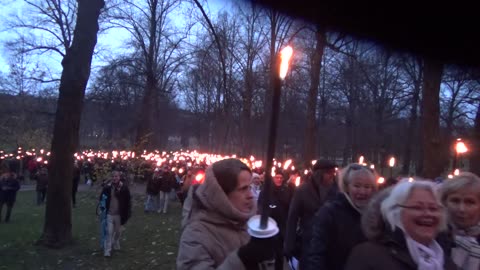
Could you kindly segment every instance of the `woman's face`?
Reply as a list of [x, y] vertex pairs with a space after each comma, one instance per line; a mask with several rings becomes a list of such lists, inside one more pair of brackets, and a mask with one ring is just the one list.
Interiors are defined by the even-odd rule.
[[466, 229], [473, 226], [478, 224], [480, 221], [480, 207], [479, 190], [466, 187], [448, 195], [446, 201], [446, 205], [449, 215], [451, 222], [461, 229]]
[[404, 204], [398, 206], [403, 208], [401, 212], [401, 219], [405, 232], [414, 240], [427, 246], [436, 236], [438, 232], [441, 220], [443, 214], [441, 206], [437, 202], [432, 192], [428, 190], [420, 188], [414, 188], [407, 200]]
[[347, 187], [347, 192], [349, 196], [352, 201], [357, 207], [361, 209], [365, 207], [368, 203], [375, 191], [375, 179], [363, 175], [359, 175], [359, 176], [352, 178], [350, 182]]
[[255, 206], [255, 202], [253, 199], [253, 194], [251, 189], [252, 177], [251, 173], [243, 169], [238, 176], [237, 181], [237, 187], [231, 192], [227, 195], [230, 201], [235, 208], [240, 211], [244, 213], [251, 213]]

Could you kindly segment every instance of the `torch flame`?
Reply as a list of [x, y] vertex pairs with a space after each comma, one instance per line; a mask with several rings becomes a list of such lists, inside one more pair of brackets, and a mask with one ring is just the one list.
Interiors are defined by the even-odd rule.
[[454, 178], [453, 177], [453, 175], [449, 174], [447, 177], [450, 179]]
[[291, 165], [292, 161], [290, 158], [289, 160], [287, 160], [284, 164], [283, 168], [285, 169], [283, 170], [287, 170], [290, 165]]
[[197, 174], [195, 178], [196, 182], [200, 182], [198, 183], [202, 182], [202, 179], [203, 181], [205, 175], [202, 173], [198, 173], [200, 174]]
[[468, 150], [468, 149], [465, 144], [465, 143], [459, 140], [458, 141], [455, 148], [457, 153], [462, 154], [467, 152]]
[[458, 176], [460, 173], [459, 169], [455, 169], [454, 174], [456, 176]]
[[293, 53], [293, 50], [291, 46], [286, 46], [280, 53], [281, 62], [280, 67], [280, 72], [279, 76], [281, 80], [285, 79], [286, 75], [288, 71], [289, 63]]
[[390, 158], [389, 162], [389, 166], [392, 167], [396, 166], [395, 165], [395, 158], [393, 157], [391, 158]]
[[359, 158], [359, 162], [357, 163], [362, 164], [364, 163], [364, 156], [360, 156]]
[[299, 175], [298, 177], [296, 177], [295, 181], [295, 185], [297, 188], [300, 184], [300, 181], [301, 179]]
[[383, 184], [385, 182], [385, 178], [383, 177], [379, 177], [377, 181], [378, 184]]

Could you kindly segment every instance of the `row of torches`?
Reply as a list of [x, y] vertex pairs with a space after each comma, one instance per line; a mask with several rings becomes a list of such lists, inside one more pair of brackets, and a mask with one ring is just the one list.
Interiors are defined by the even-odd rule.
[[[207, 166], [219, 160], [230, 158], [237, 158], [237, 155], [226, 156], [204, 153], [198, 153], [196, 150], [192, 151], [182, 151], [169, 152], [156, 150], [148, 153], [145, 149], [139, 158], [155, 163], [157, 167], [168, 165], [172, 166], [171, 171], [183, 174], [184, 170], [182, 167], [178, 168], [174, 166], [180, 163], [185, 163], [188, 168], [196, 164], [206, 164]], [[88, 150], [74, 154], [75, 159], [79, 161], [86, 161], [91, 162], [94, 158], [110, 159], [112, 163], [116, 160], [123, 160], [125, 161], [137, 158], [135, 152], [131, 151], [120, 151], [114, 150], [110, 152]], [[31, 156], [35, 158], [38, 163], [47, 164], [50, 153], [41, 148], [38, 152], [34, 149], [24, 151], [20, 146], [15, 153], [6, 153], [0, 150], [0, 160], [7, 159], [15, 159], [20, 160], [27, 156]], [[271, 170], [272, 177], [275, 176], [277, 168], [286, 171], [295, 171], [295, 167], [291, 158], [282, 163], [274, 159], [274, 165]], [[257, 169], [262, 168], [263, 160], [257, 160], [253, 155], [248, 158], [238, 158], [252, 169]], [[373, 171], [375, 168], [375, 164], [368, 165], [365, 161], [365, 157], [360, 155], [358, 163], [364, 166], [369, 166]], [[389, 160], [389, 166], [391, 170], [395, 167], [396, 159], [392, 156]], [[196, 181], [201, 182], [204, 177], [204, 173], [200, 173], [195, 176]], [[455, 169], [453, 173], [448, 175], [449, 180], [455, 175], [459, 175], [460, 169]], [[377, 180], [377, 184], [385, 184], [385, 178], [380, 176]], [[299, 175], [295, 180], [295, 185], [300, 186], [301, 178]], [[305, 168], [304, 175], [308, 175], [310, 170]], [[312, 166], [316, 164], [316, 160], [311, 161]], [[414, 177], [409, 177], [409, 181], [414, 181]]]

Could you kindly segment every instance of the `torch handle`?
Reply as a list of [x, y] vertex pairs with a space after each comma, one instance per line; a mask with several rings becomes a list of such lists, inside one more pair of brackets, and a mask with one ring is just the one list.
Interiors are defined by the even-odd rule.
[[281, 80], [278, 76], [274, 76], [273, 92], [272, 103], [272, 108], [270, 120], [269, 124], [268, 137], [267, 151], [265, 171], [265, 177], [264, 184], [262, 189], [263, 197], [261, 208], [261, 213], [260, 228], [264, 230], [267, 226], [270, 209], [269, 207], [271, 198], [272, 188], [272, 179], [271, 170], [273, 166], [273, 159], [275, 154], [275, 150], [277, 134], [277, 130], [279, 115], [280, 104], [281, 90]]

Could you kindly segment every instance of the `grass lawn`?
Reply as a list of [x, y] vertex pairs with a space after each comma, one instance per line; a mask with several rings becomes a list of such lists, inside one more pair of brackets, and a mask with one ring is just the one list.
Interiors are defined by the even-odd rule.
[[[122, 269], [175, 269], [175, 263], [179, 234], [181, 210], [179, 202], [170, 202], [169, 214], [144, 214], [143, 209], [144, 196], [138, 195], [133, 195], [133, 215], [126, 225], [126, 231], [122, 234], [121, 245], [122, 250], [116, 252], [112, 251], [112, 258], [104, 258], [99, 241], [99, 222], [95, 215], [98, 194], [94, 191], [81, 191], [77, 193], [77, 208], [72, 209], [74, 245], [62, 249], [54, 250], [34, 245], [35, 241], [39, 238], [43, 225], [45, 206], [35, 206], [35, 191], [22, 191], [17, 194], [17, 201], [12, 212], [11, 223], [0, 223], [0, 269]], [[4, 207], [3, 216], [7, 212]]]

